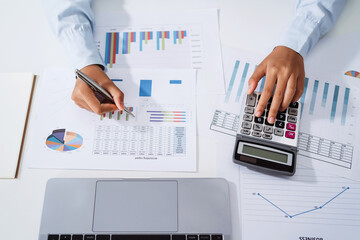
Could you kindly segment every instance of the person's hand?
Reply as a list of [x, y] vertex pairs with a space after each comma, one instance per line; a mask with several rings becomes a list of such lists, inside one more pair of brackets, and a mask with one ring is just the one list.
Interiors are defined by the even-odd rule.
[[114, 100], [115, 104], [107, 103], [100, 103], [94, 92], [88, 85], [78, 78], [76, 79], [76, 83], [74, 89], [72, 93], [72, 99], [80, 108], [86, 109], [95, 113], [99, 115], [109, 112], [117, 110], [124, 110], [124, 95], [109, 78], [101, 68], [97, 65], [90, 65], [81, 69], [81, 71], [95, 81], [102, 87], [110, 93]]
[[[249, 80], [248, 94], [251, 94], [256, 88], [258, 83], [264, 75], [266, 76], [266, 80], [259, 102], [255, 111], [255, 116], [260, 117], [266, 107], [271, 96], [272, 98], [271, 105], [267, 120], [270, 123], [274, 123], [277, 113], [286, 109], [290, 103], [298, 100], [302, 95], [304, 88], [305, 75], [303, 59], [300, 54], [289, 48], [282, 46], [278, 46], [266, 57], [256, 69]], [[275, 84], [276, 84], [274, 95], [272, 95]]]

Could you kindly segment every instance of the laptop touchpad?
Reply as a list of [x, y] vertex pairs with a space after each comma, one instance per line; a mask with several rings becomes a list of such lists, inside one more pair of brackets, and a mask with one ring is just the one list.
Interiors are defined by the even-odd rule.
[[178, 210], [178, 202], [177, 181], [146, 181], [128, 180], [126, 181], [98, 181], [96, 188], [95, 205], [94, 214], [93, 231], [105, 231], [114, 232], [118, 231], [125, 232], [168, 231], [173, 232], [177, 231], [178, 222], [178, 218], [177, 214]]

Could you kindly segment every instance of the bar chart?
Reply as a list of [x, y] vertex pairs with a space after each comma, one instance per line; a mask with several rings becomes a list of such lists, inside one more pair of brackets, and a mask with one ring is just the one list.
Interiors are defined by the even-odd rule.
[[[322, 82], [318, 80], [310, 81], [312, 85], [312, 91], [309, 97], [309, 102], [305, 103], [309, 105], [308, 114], [310, 115], [314, 115], [314, 112], [319, 111], [319, 108], [326, 109], [328, 110], [327, 115], [330, 122], [334, 123], [336, 115], [341, 114], [341, 125], [344, 126], [346, 125], [347, 112], [350, 95], [350, 88], [346, 87], [341, 87], [336, 84], [331, 84], [328, 82]], [[299, 101], [304, 105], [308, 92], [309, 84], [309, 78], [305, 78], [304, 92]], [[329, 93], [329, 87], [333, 91]], [[321, 104], [317, 104], [317, 101], [321, 101]], [[301, 111], [301, 116], [302, 118], [303, 109]], [[322, 90], [318, 90], [321, 86]], [[320, 92], [322, 96], [316, 96], [320, 94]], [[341, 93], [342, 98], [339, 97]]]
[[[304, 105], [308, 105], [307, 114], [312, 116], [321, 109], [322, 114], [326, 114], [328, 117], [328, 121], [334, 123], [336, 115], [341, 114], [341, 125], [345, 127], [346, 122], [349, 98], [351, 97], [350, 88], [346, 87], [340, 87], [340, 85], [330, 83], [306, 77], [304, 84], [304, 91], [299, 101]], [[233, 67], [231, 76], [228, 82], [224, 103], [237, 103], [241, 102], [242, 98], [246, 93], [248, 80], [258, 65], [245, 61], [235, 60]], [[266, 78], [264, 76], [259, 83], [256, 90], [262, 92], [264, 87]], [[303, 107], [300, 111], [300, 116], [302, 117], [304, 109]], [[318, 101], [322, 101], [319, 106]], [[326, 113], [322, 110], [326, 109]], [[323, 96], [317, 96], [321, 94]], [[308, 91], [309, 88], [311, 92]]]
[[149, 121], [154, 123], [156, 122], [163, 123], [168, 122], [173, 123], [186, 122], [187, 118], [187, 112], [185, 111], [147, 111], [147, 112], [149, 115]]
[[119, 52], [119, 32], [107, 32], [106, 35], [106, 40], [105, 55], [104, 59], [105, 65], [109, 65], [110, 69], [112, 66], [112, 65], [116, 63], [116, 54], [120, 53]]
[[[122, 121], [130, 122], [134, 121], [133, 117], [130, 117], [130, 115], [124, 111], [122, 110], [118, 111], [114, 111], [102, 114], [101, 116], [100, 114], [100, 119], [101, 121], [105, 120], [109, 120]], [[134, 107], [128, 107], [129, 111], [133, 113], [134, 111]]]
[[[122, 32], [118, 31], [114, 32], [106, 32], [105, 44], [104, 53], [104, 60], [105, 64], [111, 69], [116, 62], [117, 55], [120, 55], [119, 49], [120, 47], [122, 55], [126, 55], [138, 53], [142, 53], [146, 51], [154, 52], [159, 51], [165, 51], [168, 49], [167, 45], [179, 46], [184, 45], [185, 41], [187, 37], [187, 30], [165, 30], [159, 31], [153, 30], [155, 31], [126, 31]], [[102, 41], [98, 40], [99, 47], [101, 51], [102, 45]], [[155, 39], [155, 46], [152, 43]]]

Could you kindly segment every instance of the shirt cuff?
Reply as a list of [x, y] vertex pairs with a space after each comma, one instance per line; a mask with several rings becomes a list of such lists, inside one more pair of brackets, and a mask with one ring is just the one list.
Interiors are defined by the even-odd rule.
[[71, 64], [74, 68], [81, 69], [86, 66], [95, 64], [100, 65], [105, 70], [105, 65], [99, 52], [94, 41], [92, 30], [90, 26], [83, 25], [77, 26], [75, 25], [74, 27], [64, 30], [61, 34], [59, 39], [64, 48], [67, 55], [69, 59]]
[[285, 34], [281, 37], [276, 46], [285, 46], [292, 49], [300, 54], [304, 59], [313, 46], [317, 43], [320, 38], [320, 32], [318, 26], [320, 23], [309, 14], [305, 13], [301, 15], [297, 15], [288, 28], [285, 32]]

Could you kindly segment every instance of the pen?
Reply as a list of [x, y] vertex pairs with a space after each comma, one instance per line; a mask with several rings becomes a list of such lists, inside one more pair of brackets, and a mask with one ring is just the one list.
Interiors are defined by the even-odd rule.
[[[103, 88], [97, 83], [85, 74], [79, 70], [77, 68], [75, 71], [76, 76], [84, 82], [94, 91], [98, 93], [105, 99], [109, 102], [113, 104], [115, 104], [115, 103], [111, 95]], [[135, 116], [128, 108], [124, 106], [124, 111], [133, 117], [135, 117]]]

